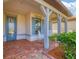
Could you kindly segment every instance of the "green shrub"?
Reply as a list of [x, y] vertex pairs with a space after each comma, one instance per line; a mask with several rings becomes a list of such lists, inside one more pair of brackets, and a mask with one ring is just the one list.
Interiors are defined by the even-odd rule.
[[50, 36], [49, 35], [49, 39], [53, 41], [56, 41], [57, 39], [57, 34], [55, 34]]
[[65, 57], [68, 59], [76, 59], [76, 32], [69, 32], [67, 33], [62, 33], [58, 35], [56, 34], [49, 37], [50, 40], [54, 40], [52, 39], [59, 41], [64, 45], [65, 51]]

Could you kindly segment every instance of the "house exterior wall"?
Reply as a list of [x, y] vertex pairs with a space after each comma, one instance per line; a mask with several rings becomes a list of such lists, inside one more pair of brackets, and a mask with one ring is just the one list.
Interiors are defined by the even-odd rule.
[[[44, 19], [43, 16], [41, 16], [37, 14], [34, 14], [35, 13], [29, 12], [27, 14], [19, 14], [19, 13], [15, 13], [15, 14], [11, 12], [8, 12], [3, 14], [3, 34], [4, 34], [3, 36], [4, 36], [4, 41], [6, 41], [6, 33], [5, 32], [6, 31], [5, 25], [6, 26], [6, 16], [8, 16], [9, 15], [10, 16], [11, 15], [11, 16], [16, 16], [17, 17], [17, 40], [19, 40], [19, 39], [28, 39], [28, 40], [31, 40], [31, 41], [36, 40], [38, 36], [34, 36], [32, 35], [32, 21], [33, 20], [32, 17], [40, 17], [42, 19], [42, 22]], [[76, 31], [76, 21], [74, 20], [73, 21], [68, 21], [68, 32], [71, 32], [71, 31]], [[52, 31], [53, 33], [57, 33], [57, 22], [54, 23], [52, 23]], [[66, 28], [64, 27], [64, 22], [61, 23], [61, 27], [62, 29], [61, 29], [61, 32], [64, 32], [64, 28]], [[40, 37], [44, 37], [42, 36], [42, 33]], [[53, 21], [53, 20], [52, 21]], [[36, 38], [36, 39], [35, 38]]]
[[6, 17], [9, 16], [16, 16], [17, 20], [16, 18], [17, 22], [17, 39], [16, 37], [17, 40], [22, 39], [29, 39], [31, 32], [31, 31], [30, 27], [31, 29], [30, 24], [30, 13], [25, 15], [24, 14], [20, 14], [18, 13], [14, 14], [13, 12], [7, 12], [3, 14], [3, 32], [4, 36], [3, 34], [4, 39], [3, 37], [4, 41], [6, 41]]
[[25, 19], [26, 21], [25, 16], [25, 15], [18, 14], [17, 17], [17, 39], [25, 39], [26, 30], [26, 26], [25, 23], [26, 25]]
[[25, 24], [26, 26], [25, 25], [26, 31], [26, 39], [30, 40], [31, 38], [30, 39], [32, 32], [32, 25], [31, 16], [31, 12], [29, 12], [28, 14], [27, 12], [25, 19], [26, 19], [25, 22], [26, 22]]
[[76, 20], [72, 20], [74, 21], [68, 21], [68, 32], [70, 32], [75, 31], [76, 33]]
[[[67, 22], [68, 32], [76, 31], [76, 20], [71, 21], [73, 20]], [[53, 33], [57, 33], [57, 23], [53, 23], [52, 26], [52, 31]], [[61, 25], [61, 33], [66, 31], [65, 30], [64, 28], [66, 28], [64, 26], [64, 22], [62, 22]]]

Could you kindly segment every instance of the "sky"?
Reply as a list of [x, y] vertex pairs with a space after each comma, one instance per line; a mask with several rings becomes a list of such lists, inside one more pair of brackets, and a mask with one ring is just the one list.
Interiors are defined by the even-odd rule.
[[61, 0], [61, 1], [71, 12], [75, 17], [76, 15], [76, 0]]

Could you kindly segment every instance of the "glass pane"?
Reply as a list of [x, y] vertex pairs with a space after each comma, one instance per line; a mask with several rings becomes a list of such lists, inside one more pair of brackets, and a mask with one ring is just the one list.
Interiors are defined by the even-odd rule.
[[33, 18], [32, 25], [32, 33], [35, 34], [40, 34], [41, 30], [41, 21], [37, 18]]
[[9, 34], [13, 34], [14, 32], [14, 22], [13, 18], [9, 18]]

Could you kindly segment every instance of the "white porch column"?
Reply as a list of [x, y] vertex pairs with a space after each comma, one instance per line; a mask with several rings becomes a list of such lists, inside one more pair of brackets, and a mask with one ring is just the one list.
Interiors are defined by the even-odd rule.
[[64, 19], [64, 20], [65, 32], [67, 33], [68, 30], [67, 25], [67, 19]]
[[42, 10], [44, 14], [44, 48], [48, 49], [49, 47], [49, 37], [48, 39], [49, 33], [49, 16], [51, 15], [52, 11], [48, 8], [44, 6], [41, 6]]
[[62, 18], [58, 13], [57, 17], [59, 18], [57, 18], [58, 30], [58, 34], [62, 33], [61, 32], [61, 22]]

